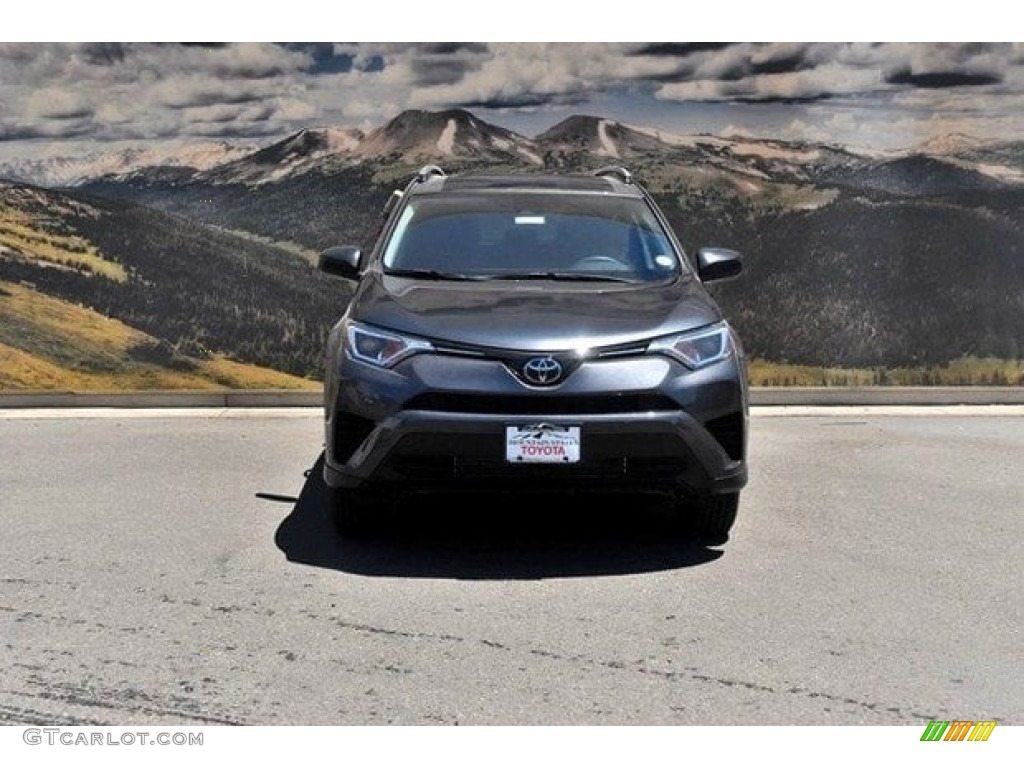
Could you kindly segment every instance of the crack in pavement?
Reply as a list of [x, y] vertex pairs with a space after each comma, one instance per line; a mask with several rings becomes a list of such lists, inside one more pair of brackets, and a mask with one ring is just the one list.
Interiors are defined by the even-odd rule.
[[156, 627], [132, 626], [113, 626], [96, 621], [90, 621], [83, 618], [71, 618], [62, 614], [46, 614], [35, 611], [7, 606], [0, 606], [0, 611], [7, 613], [15, 613], [19, 614], [14, 618], [14, 623], [22, 623], [28, 621], [42, 621], [60, 626], [81, 627], [90, 627], [103, 630], [112, 630], [125, 633], [134, 634], [148, 630], [160, 629]]
[[60, 726], [84, 726], [91, 725], [98, 726], [111, 725], [109, 722], [90, 718], [78, 717], [65, 713], [57, 714], [24, 707], [20, 707], [8, 704], [0, 704], [0, 723], [20, 724], [25, 725]]
[[453, 635], [418, 632], [412, 632], [374, 626], [369, 624], [347, 621], [338, 617], [331, 617], [330, 621], [340, 628], [379, 635], [398, 637], [406, 639], [417, 639], [436, 640], [460, 643], [464, 642], [465, 638]]
[[[109, 690], [108, 697], [113, 696], [116, 700], [110, 700], [97, 692], [66, 685], [54, 685], [55, 690], [48, 689], [36, 692], [8, 690], [2, 692], [13, 695], [48, 701], [56, 701], [78, 706], [104, 709], [135, 714], [179, 717], [186, 720], [223, 725], [245, 725], [240, 721], [216, 715], [206, 715], [196, 712], [191, 712], [160, 706], [151, 706], [147, 704], [133, 704], [128, 701], [116, 701], [117, 696], [128, 699], [137, 697], [149, 701], [155, 701], [152, 697], [139, 691], [118, 692]], [[46, 685], [39, 680], [38, 685]], [[64, 688], [64, 693], [58, 690]]]
[[[301, 608], [296, 614], [312, 621], [327, 621], [341, 629], [389, 638], [457, 643], [473, 642], [493, 651], [508, 653], [524, 653], [558, 662], [610, 670], [632, 672], [669, 681], [690, 681], [726, 688], [735, 688], [773, 696], [798, 696], [813, 700], [850, 706], [890, 720], [929, 720], [945, 717], [948, 713], [942, 708], [933, 713], [925, 713], [912, 706], [891, 706], [851, 696], [831, 693], [794, 684], [775, 687], [749, 680], [707, 674], [692, 666], [679, 670], [657, 669], [643, 661], [599, 660], [583, 654], [570, 655], [540, 648], [518, 649], [503, 643], [485, 638], [472, 639], [452, 634], [406, 630], [351, 620], [335, 615], [320, 615]], [[35, 696], [90, 706], [161, 715], [171, 715], [214, 723], [239, 724], [234, 720], [188, 713], [177, 710], [143, 706], [131, 707], [86, 695], [80, 692], [67, 694], [46, 693]], [[8, 606], [0, 606], [2, 612], [17, 613], [16, 622], [34, 619], [74, 626], [88, 625], [101, 629], [135, 633], [146, 629], [142, 627], [113, 627], [97, 622], [90, 622], [61, 615], [47, 615]], [[257, 606], [226, 606], [208, 605], [203, 610], [226, 615], [237, 612], [265, 615], [265, 610]], [[412, 670], [393, 665], [378, 668], [388, 672], [410, 674]], [[165, 594], [160, 597], [165, 602], [176, 602]], [[191, 601], [186, 601], [190, 606], [202, 607]]]
[[[754, 692], [775, 695], [801, 695], [807, 698], [855, 706], [872, 713], [884, 716], [888, 713], [902, 719], [914, 718], [922, 720], [932, 720], [947, 714], [945, 710], [939, 710], [939, 714], [922, 713], [908, 707], [884, 706], [880, 703], [865, 701], [852, 697], [813, 690], [794, 685], [784, 689], [745, 680], [722, 677], [701, 673], [697, 667], [688, 667], [683, 671], [656, 669], [645, 665], [643, 661], [626, 662], [615, 660], [608, 661], [595, 659], [582, 654], [568, 655], [537, 648], [530, 648], [528, 654], [571, 664], [581, 664], [620, 671], [633, 671], [671, 681], [689, 680], [731, 688], [737, 687]], [[510, 652], [515, 649], [482, 638], [479, 643], [488, 648]]]

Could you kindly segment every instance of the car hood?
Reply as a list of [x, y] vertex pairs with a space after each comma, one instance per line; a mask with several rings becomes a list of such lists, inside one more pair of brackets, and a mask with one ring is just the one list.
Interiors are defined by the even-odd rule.
[[539, 281], [487, 281], [453, 282], [392, 277], [372, 269], [364, 275], [348, 313], [351, 319], [437, 341], [486, 347], [530, 351], [552, 351], [622, 344], [712, 324], [721, 318], [721, 312], [696, 278], [684, 277], [667, 284], [643, 284]]

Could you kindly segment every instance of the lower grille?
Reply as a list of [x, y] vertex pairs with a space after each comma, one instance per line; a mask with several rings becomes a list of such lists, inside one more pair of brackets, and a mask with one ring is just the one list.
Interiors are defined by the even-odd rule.
[[386, 462], [385, 470], [403, 479], [424, 482], [491, 480], [518, 483], [525, 481], [582, 481], [616, 484], [621, 482], [672, 480], [686, 471], [693, 464], [690, 454], [674, 437], [643, 435], [611, 435], [591, 436], [584, 446], [583, 460], [576, 464], [511, 464], [504, 459], [504, 442], [501, 435], [487, 436], [409, 435], [401, 440]]
[[685, 472], [686, 462], [673, 459], [662, 459], [618, 457], [569, 465], [523, 464], [511, 464], [503, 460], [459, 457], [397, 456], [390, 460], [389, 469], [410, 480], [429, 481], [478, 480], [544, 480], [561, 481], [584, 480], [599, 482], [644, 481], [670, 480]]

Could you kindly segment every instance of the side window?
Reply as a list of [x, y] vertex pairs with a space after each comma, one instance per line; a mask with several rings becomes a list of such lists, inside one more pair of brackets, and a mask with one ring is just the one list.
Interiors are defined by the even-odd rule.
[[383, 262], [386, 267], [394, 266], [397, 252], [405, 236], [406, 231], [410, 222], [414, 215], [414, 206], [410, 204], [403, 210], [397, 223], [392, 233], [383, 257]]

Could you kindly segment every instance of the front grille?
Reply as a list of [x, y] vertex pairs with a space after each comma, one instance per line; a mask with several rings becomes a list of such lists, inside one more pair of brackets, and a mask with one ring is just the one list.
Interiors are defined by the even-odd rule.
[[722, 447], [728, 456], [734, 460], [741, 460], [743, 456], [743, 444], [744, 440], [743, 425], [743, 415], [739, 411], [725, 416], [709, 420], [704, 426]]
[[563, 464], [512, 464], [500, 458], [488, 458], [457, 456], [450, 457], [400, 455], [389, 459], [389, 468], [406, 479], [422, 481], [487, 480], [522, 481], [586, 481], [616, 483], [624, 481], [671, 481], [686, 470], [687, 463], [680, 459], [640, 457], [615, 457], [569, 465]]
[[405, 409], [457, 413], [524, 415], [552, 415], [638, 413], [654, 411], [680, 411], [680, 406], [668, 396], [654, 394], [562, 395], [489, 395], [458, 393], [439, 393], [433, 392], [415, 396], [404, 405]]
[[333, 431], [333, 459], [340, 463], [345, 463], [362, 444], [374, 429], [375, 422], [357, 415], [345, 412], [337, 412], [334, 416], [332, 427]]
[[[627, 434], [592, 435], [584, 440], [582, 461], [576, 464], [510, 464], [504, 457], [504, 442], [502, 434], [484, 435], [435, 434], [409, 434], [401, 439], [385, 463], [385, 470], [402, 479], [423, 483], [453, 481], [501, 481], [518, 485], [524, 481], [587, 482], [614, 484], [627, 483], [651, 490], [658, 490], [658, 481], [672, 482], [692, 465], [692, 460], [682, 441], [670, 435]], [[637, 481], [648, 481], [637, 485]]]

